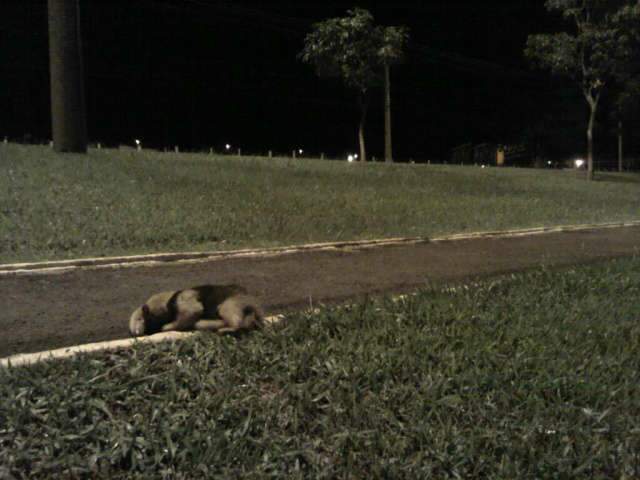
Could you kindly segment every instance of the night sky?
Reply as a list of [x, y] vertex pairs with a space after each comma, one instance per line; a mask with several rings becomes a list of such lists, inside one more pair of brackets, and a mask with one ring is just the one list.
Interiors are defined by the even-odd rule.
[[[452, 147], [467, 142], [518, 143], [534, 125], [558, 121], [575, 134], [557, 151], [581, 149], [586, 106], [578, 90], [569, 83], [530, 68], [522, 53], [527, 34], [552, 31], [564, 25], [545, 11], [543, 0], [510, 0], [499, 3], [474, 0], [416, 1], [328, 1], [162, 0], [94, 1], [80, 0], [90, 141], [109, 145], [130, 144], [139, 137], [145, 146], [162, 148], [180, 144], [181, 150], [220, 148], [228, 142], [245, 153], [286, 152], [302, 147], [307, 153], [337, 156], [357, 149], [357, 110], [356, 96], [337, 80], [318, 79], [311, 67], [296, 59], [312, 23], [343, 14], [355, 5], [371, 10], [377, 24], [409, 26], [410, 42], [405, 63], [392, 69], [392, 88], [394, 151], [397, 159], [447, 158]], [[50, 139], [47, 21], [46, 0], [4, 0], [0, 17], [0, 137], [20, 138], [27, 134], [37, 141]], [[383, 151], [383, 90], [374, 89], [367, 131], [368, 154], [381, 158]]]

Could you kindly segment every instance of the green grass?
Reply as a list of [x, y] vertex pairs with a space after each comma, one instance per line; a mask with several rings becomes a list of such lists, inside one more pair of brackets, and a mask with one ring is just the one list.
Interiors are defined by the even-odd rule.
[[0, 371], [0, 471], [21, 478], [256, 478], [372, 478], [603, 479], [640, 477], [640, 257], [559, 271], [540, 270], [449, 288], [432, 286], [415, 295], [395, 302], [389, 298], [373, 299], [348, 307], [324, 308], [318, 314], [292, 314], [284, 325], [238, 338], [203, 335], [176, 344], [142, 345], [128, 351], [100, 354]]
[[87, 156], [59, 155], [47, 147], [0, 145], [0, 262], [23, 261], [105, 255], [268, 246], [305, 242], [351, 240], [397, 236], [436, 235], [472, 231], [640, 219], [640, 174], [608, 174], [590, 185], [577, 172], [444, 166], [370, 164], [363, 167], [340, 162], [305, 160], [223, 157], [143, 151], [91, 150]]

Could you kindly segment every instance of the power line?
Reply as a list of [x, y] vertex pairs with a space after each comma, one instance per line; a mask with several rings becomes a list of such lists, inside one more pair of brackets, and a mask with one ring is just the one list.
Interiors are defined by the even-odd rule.
[[[190, 15], [190, 21], [213, 27], [217, 26], [220, 22], [247, 27], [255, 27], [301, 38], [307, 33], [315, 20], [311, 18], [297, 17], [275, 13], [258, 8], [239, 5], [233, 2], [222, 0], [211, 2], [204, 0], [182, 0], [178, 3], [168, 0], [147, 0], [142, 4], [148, 7]], [[533, 72], [525, 71], [499, 63], [438, 49], [418, 43], [409, 41], [408, 53], [413, 61], [444, 66], [455, 71], [476, 75], [489, 75], [535, 81], [539, 78]], [[43, 36], [37, 32], [10, 25], [7, 29], [25, 34]], [[175, 23], [180, 20], [174, 17]], [[168, 17], [163, 20], [172, 19]]]

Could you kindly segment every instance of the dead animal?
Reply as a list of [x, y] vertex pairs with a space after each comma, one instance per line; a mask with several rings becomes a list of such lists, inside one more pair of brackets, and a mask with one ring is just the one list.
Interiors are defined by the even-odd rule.
[[152, 296], [132, 313], [129, 322], [130, 333], [134, 336], [148, 335], [162, 331], [170, 331], [203, 330], [214, 331], [221, 334], [251, 329], [264, 323], [264, 315], [262, 309], [256, 298], [248, 294], [246, 289], [238, 285], [203, 285], [182, 290], [162, 292]]

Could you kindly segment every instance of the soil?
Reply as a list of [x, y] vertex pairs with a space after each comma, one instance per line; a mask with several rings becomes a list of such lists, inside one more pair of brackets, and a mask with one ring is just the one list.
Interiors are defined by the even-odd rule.
[[291, 253], [275, 256], [220, 259], [200, 263], [105, 269], [82, 268], [61, 273], [0, 276], [0, 300], [4, 313], [0, 320], [0, 357], [92, 342], [128, 337], [127, 323], [130, 313], [153, 293], [209, 283], [239, 283], [262, 299], [269, 314], [312, 305], [332, 303], [369, 294], [407, 292], [433, 282], [457, 282], [468, 279], [529, 269], [542, 264], [556, 267], [640, 254], [640, 227], [624, 227], [504, 238], [485, 238], [369, 248], [345, 248], [329, 251]]

